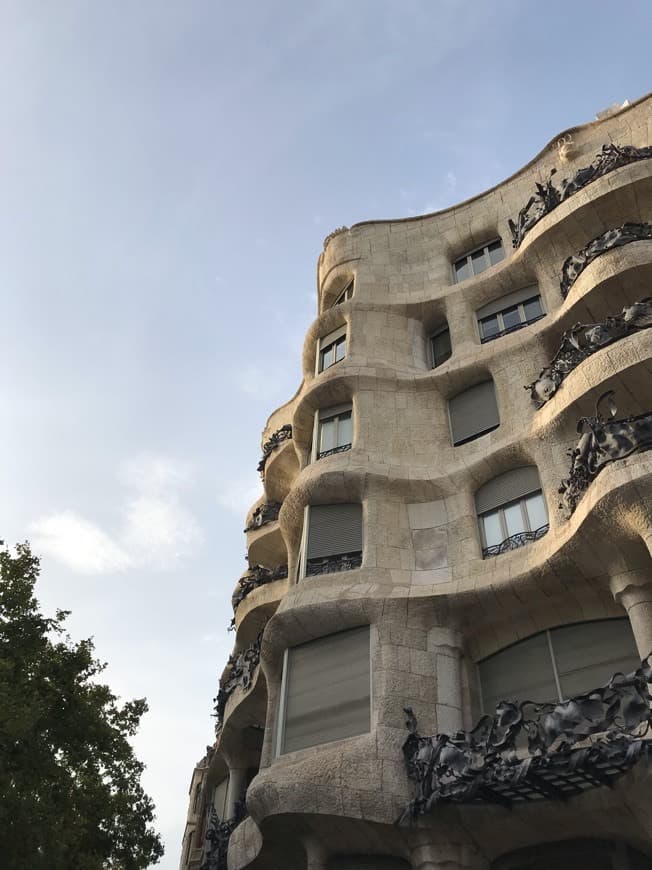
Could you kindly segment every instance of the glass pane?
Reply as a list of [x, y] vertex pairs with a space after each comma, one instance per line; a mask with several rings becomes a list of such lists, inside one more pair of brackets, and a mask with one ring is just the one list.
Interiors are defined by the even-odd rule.
[[334, 362], [334, 345], [330, 345], [322, 351], [322, 370], [326, 369], [331, 366]]
[[541, 492], [525, 497], [525, 505], [531, 530], [536, 530], [548, 523], [548, 516], [545, 501]]
[[505, 329], [510, 329], [518, 326], [521, 322], [520, 312], [518, 306], [513, 306], [502, 311], [502, 315]]
[[499, 544], [505, 539], [500, 520], [499, 510], [482, 515], [480, 518], [484, 532], [485, 546], [488, 547]]
[[628, 619], [610, 619], [557, 628], [550, 632], [562, 690], [563, 697], [570, 697], [604, 685], [617, 671], [627, 673], [636, 668], [640, 662], [631, 628]]
[[508, 538], [525, 530], [525, 523], [520, 502], [516, 502], [504, 507], [503, 510], [507, 531]]
[[543, 311], [540, 298], [537, 296], [523, 303], [525, 314], [527, 322], [543, 315]]
[[455, 276], [457, 282], [460, 282], [469, 278], [472, 274], [468, 263], [467, 256], [459, 260], [454, 264]]
[[337, 446], [335, 442], [336, 426], [336, 420], [332, 418], [331, 420], [323, 421], [320, 426], [320, 435], [319, 450], [320, 454], [324, 452], [332, 449]]
[[337, 446], [352, 445], [352, 417], [351, 412], [349, 412], [340, 416], [338, 429]]
[[343, 337], [337, 341], [335, 345], [335, 362], [342, 360], [346, 354], [346, 339], [347, 338]]
[[497, 315], [493, 315], [482, 319], [479, 321], [480, 325], [481, 335], [484, 339], [491, 337], [500, 331]]
[[504, 259], [504, 252], [501, 241], [496, 241], [489, 245], [488, 248], [489, 258], [492, 265], [496, 264]]
[[485, 255], [484, 249], [474, 252], [471, 256], [473, 274], [476, 275], [488, 268], [489, 264]]
[[528, 700], [541, 702], [558, 700], [546, 634], [542, 633], [519, 643], [492, 656], [479, 664], [479, 668], [483, 699], [483, 708], [486, 713], [493, 713], [500, 700]]
[[449, 330], [445, 330], [432, 338], [433, 358], [434, 367], [436, 367], [451, 357], [451, 343]]

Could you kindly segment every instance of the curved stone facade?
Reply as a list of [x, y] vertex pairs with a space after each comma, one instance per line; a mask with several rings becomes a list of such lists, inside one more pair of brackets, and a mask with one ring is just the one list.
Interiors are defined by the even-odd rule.
[[[505, 700], [553, 704], [609, 682], [616, 665], [652, 651], [652, 433], [652, 315], [645, 306], [652, 295], [652, 240], [642, 237], [600, 252], [564, 285], [564, 264], [609, 230], [652, 222], [652, 96], [620, 112], [564, 134], [503, 185], [444, 212], [411, 219], [367, 222], [330, 234], [318, 262], [319, 315], [306, 334], [302, 383], [294, 398], [271, 415], [262, 438], [264, 495], [245, 520], [251, 568], [234, 593], [235, 649], [221, 681], [219, 732], [200, 776], [201, 809], [192, 794], [194, 828], [202, 812], [206, 837], [201, 859], [184, 867], [222, 868], [228, 848], [228, 869], [329, 870], [333, 868], [526, 868], [525, 855], [562, 855], [603, 854], [606, 868], [652, 867], [652, 795], [647, 765], [634, 763], [591, 776], [563, 803], [554, 787], [537, 791], [524, 766], [533, 797], [500, 803], [487, 782], [471, 789], [473, 800], [440, 801], [412, 819], [404, 812], [417, 795], [404, 760], [405, 706], [414, 709], [422, 734], [443, 735], [447, 751], [428, 773], [440, 778], [454, 773], [456, 733], [469, 732], [484, 713], [482, 663], [519, 642], [548, 643], [558, 698], [539, 696], [525, 661], [524, 696]], [[534, 402], [531, 387], [576, 323], [592, 328], [639, 303], [639, 322], [567, 369], [546, 401]], [[368, 666], [362, 654], [347, 664], [332, 653], [316, 668], [316, 641], [369, 625], [369, 694], [350, 688]], [[582, 180], [519, 235], [515, 249], [509, 227], [553, 169], [553, 178]], [[591, 437], [594, 455], [607, 456], [570, 513], [560, 505], [562, 481], [581, 472]], [[588, 624], [597, 641], [552, 649], [554, 630]], [[610, 145], [632, 147], [609, 171], [581, 173]], [[631, 646], [609, 654], [603, 629], [627, 619]], [[447, 332], [451, 355], [434, 358], [431, 336]], [[253, 665], [241, 680], [238, 668], [258, 643]], [[607, 394], [613, 411], [596, 417], [596, 403]], [[222, 815], [210, 812], [214, 793], [220, 795]], [[628, 736], [645, 755], [639, 729]], [[480, 311], [494, 311], [479, 324]], [[568, 751], [557, 742], [549, 752]]]

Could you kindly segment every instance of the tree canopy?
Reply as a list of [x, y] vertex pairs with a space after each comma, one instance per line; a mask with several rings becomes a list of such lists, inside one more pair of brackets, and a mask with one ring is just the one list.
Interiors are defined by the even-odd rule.
[[135, 756], [128, 738], [134, 735], [147, 708], [145, 698], [120, 704], [116, 696], [97, 679], [106, 666], [95, 659], [92, 639], [73, 643], [65, 632], [64, 623], [69, 612], [58, 610], [54, 618], [43, 617], [33, 591], [39, 572], [39, 561], [25, 543], [11, 551], [0, 542], [0, 864], [4, 870], [138, 870], [158, 861], [163, 853], [161, 841], [151, 826], [155, 806], [139, 784], [144, 766]]

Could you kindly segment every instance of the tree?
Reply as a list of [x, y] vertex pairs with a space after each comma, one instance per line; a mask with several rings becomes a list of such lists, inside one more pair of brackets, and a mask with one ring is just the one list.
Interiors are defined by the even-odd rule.
[[73, 643], [65, 632], [63, 623], [70, 612], [58, 610], [54, 619], [42, 616], [33, 590], [39, 574], [39, 561], [31, 552], [28, 544], [18, 545], [13, 552], [0, 543], [0, 866], [5, 870], [135, 870], [157, 863], [163, 852], [161, 841], [150, 825], [154, 817], [154, 805], [139, 784], [144, 765], [135, 757], [128, 738], [134, 735], [148, 704], [142, 699], [119, 704], [115, 695], [96, 679], [106, 666], [96, 659], [91, 639]]

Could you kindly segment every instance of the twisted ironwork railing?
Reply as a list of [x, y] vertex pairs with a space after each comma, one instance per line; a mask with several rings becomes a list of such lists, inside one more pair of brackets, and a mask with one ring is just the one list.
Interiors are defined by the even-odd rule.
[[229, 840], [234, 830], [247, 815], [246, 805], [244, 799], [236, 803], [234, 817], [228, 820], [220, 820], [214, 807], [210, 808], [202, 861], [198, 870], [227, 870], [227, 857]]
[[267, 441], [265, 441], [262, 448], [263, 454], [257, 468], [257, 469], [264, 480], [265, 468], [268, 460], [272, 452], [278, 448], [284, 441], [292, 439], [292, 424], [285, 424], [273, 433]]
[[606, 685], [558, 703], [501, 701], [493, 715], [484, 715], [472, 731], [420, 736], [413, 710], [406, 706], [408, 736], [402, 748], [409, 779], [416, 785], [416, 796], [407, 806], [399, 821], [410, 820], [429, 812], [437, 803], [496, 803], [510, 806], [513, 802], [547, 799], [565, 799], [592, 787], [611, 784], [645, 755], [652, 754], [652, 742], [645, 739], [652, 725], [651, 693], [652, 669], [649, 655], [633, 673], [614, 675]]
[[318, 460], [340, 453], [350, 450], [352, 446], [351, 443], [343, 445], [324, 451], [318, 453], [317, 458]]
[[277, 520], [280, 512], [281, 504], [277, 502], [266, 502], [258, 507], [253, 513], [250, 521], [244, 531], [245, 533], [259, 529], [269, 523]]
[[537, 529], [532, 531], [524, 531], [513, 535], [507, 538], [500, 543], [483, 548], [482, 553], [484, 558], [495, 556], [521, 547], [531, 542], [538, 540], [548, 532], [550, 526], [547, 523]]
[[254, 674], [259, 663], [262, 643], [263, 629], [258, 635], [255, 641], [236, 655], [230, 655], [227, 665], [230, 669], [229, 674], [224, 678], [214, 699], [214, 710], [213, 715], [216, 720], [215, 729], [217, 735], [221, 731], [226, 704], [231, 695], [239, 687], [246, 691], [250, 687]]
[[362, 552], [359, 551], [350, 553], [321, 558], [308, 559], [306, 565], [306, 576], [314, 576], [350, 570], [360, 567], [362, 563]]

